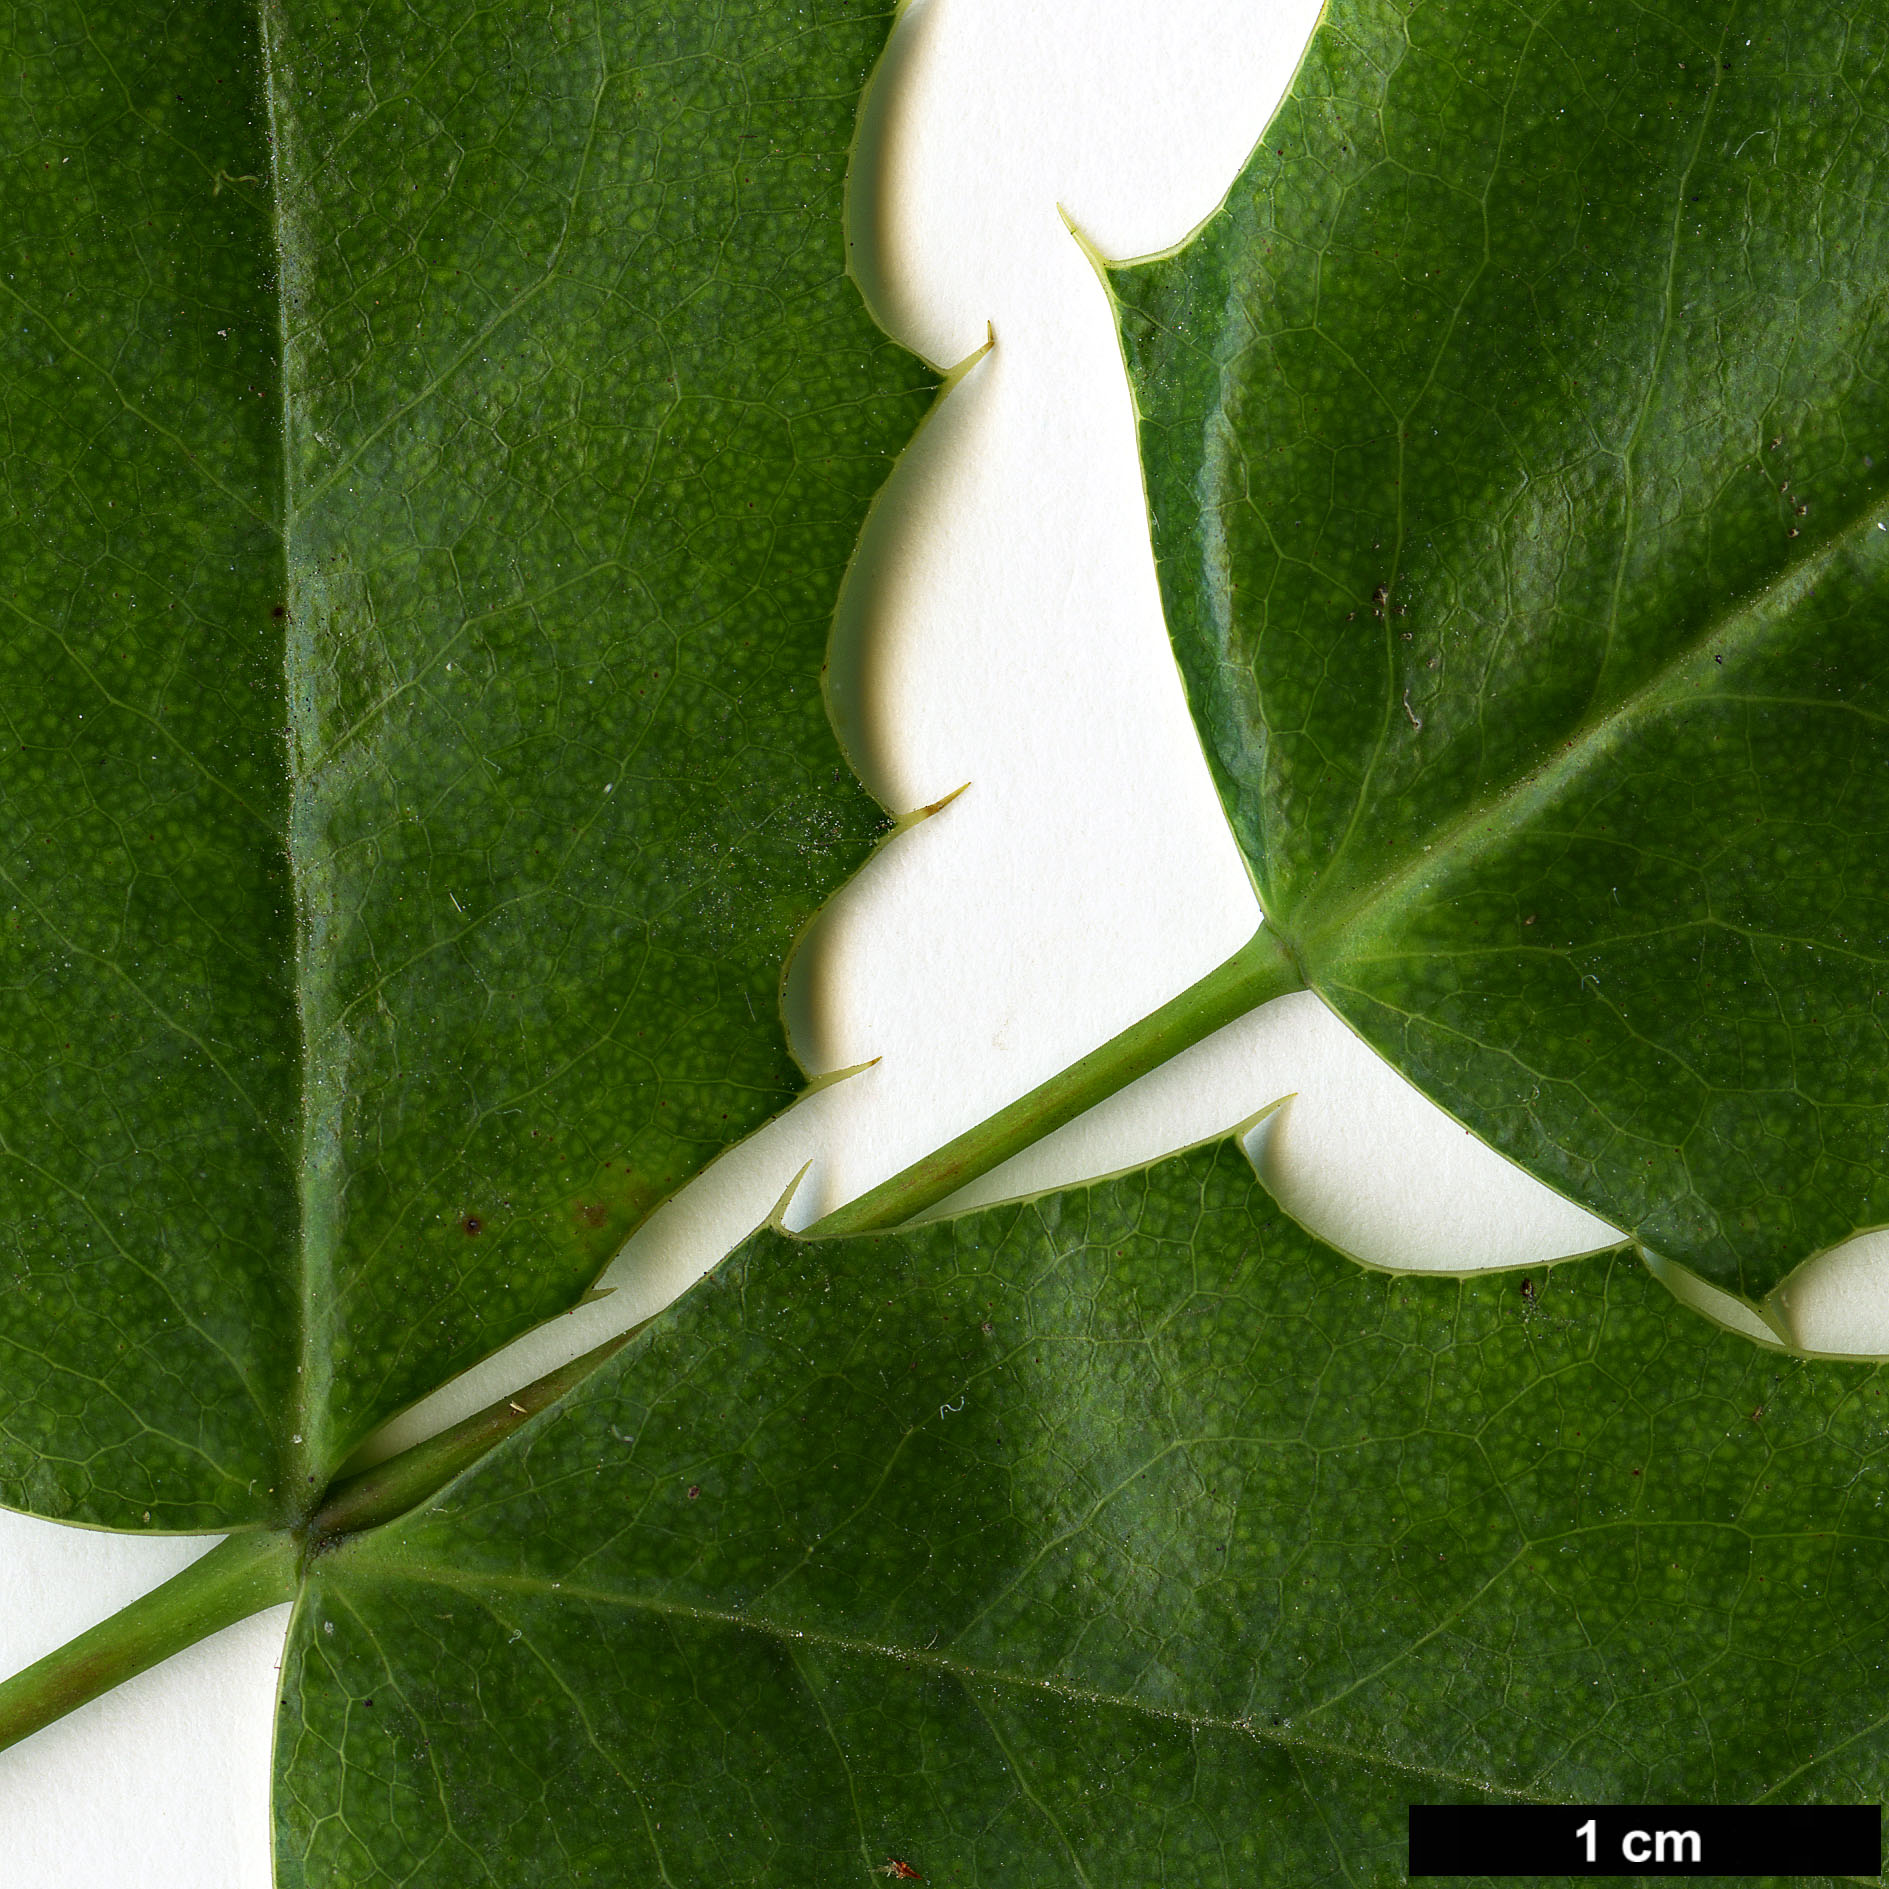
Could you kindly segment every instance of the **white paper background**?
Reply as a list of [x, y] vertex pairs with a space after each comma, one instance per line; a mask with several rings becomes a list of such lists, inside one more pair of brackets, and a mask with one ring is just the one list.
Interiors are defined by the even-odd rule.
[[[842, 734], [870, 788], [899, 813], [967, 791], [892, 842], [830, 909], [797, 957], [788, 1010], [797, 1051], [814, 1072], [880, 1059], [871, 1070], [816, 1095], [723, 1160], [639, 1234], [613, 1271], [616, 1295], [545, 1330], [395, 1427], [389, 1448], [538, 1374], [672, 1298], [765, 1216], [807, 1163], [790, 1219], [803, 1225], [1014, 1098], [1188, 985], [1243, 943], [1258, 915], [1199, 753], [1161, 623], [1125, 386], [1104, 293], [1068, 224], [1113, 259], [1172, 246], [1212, 211], [1264, 126], [1315, 18], [1313, 0], [916, 0], [868, 102], [849, 210], [855, 268], [881, 320], [941, 367], [996, 343], [960, 380], [899, 466], [874, 517], [840, 612], [831, 695]], [[1227, 1129], [1290, 1094], [1255, 1138], [1256, 1159], [1287, 1207], [1344, 1248], [1376, 1262], [1450, 1270], [1531, 1263], [1609, 1242], [1607, 1230], [1486, 1151], [1358, 1045], [1311, 996], [1297, 996], [1232, 1027], [979, 1184], [965, 1199], [990, 1199], [1110, 1171]], [[199, 1647], [0, 1757], [0, 1881], [10, 1889], [269, 1889], [269, 1725], [286, 1608]], [[0, 1513], [0, 1673], [14, 1670], [173, 1572], [208, 1542], [107, 1537]], [[1870, 1235], [1827, 1263], [1790, 1298], [1800, 1338], [1822, 1349], [1889, 1350], [1882, 1238]]]

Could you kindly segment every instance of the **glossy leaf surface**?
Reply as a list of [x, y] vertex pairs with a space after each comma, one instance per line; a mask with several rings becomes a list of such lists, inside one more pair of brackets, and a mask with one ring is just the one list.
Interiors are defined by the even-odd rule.
[[817, 678], [834, 597], [870, 498], [931, 392], [925, 372], [876, 333], [843, 271], [839, 202], [858, 93], [888, 27], [884, 8], [475, 9], [351, 4], [245, 7], [15, 8], [0, 39], [0, 355], [4, 742], [0, 757], [0, 1493], [8, 1503], [85, 1521], [178, 1528], [284, 1519], [381, 1418], [578, 1296], [649, 1207], [793, 1092], [775, 986], [795, 932], [880, 828], [828, 733]]
[[1402, 1880], [1405, 1804], [1493, 1796], [1629, 1801], [1876, 1800], [1886, 1784], [1878, 1651], [1889, 1619], [1883, 1379], [1875, 1369], [1790, 1362], [1688, 1316], [1625, 1254], [1462, 1283], [1367, 1274], [1284, 1218], [1232, 1143], [1109, 1182], [908, 1232], [814, 1245], [763, 1232], [590, 1381], [413, 1515], [317, 1564], [292, 1631], [277, 1749], [278, 1869], [295, 1887], [460, 1881], [474, 1859], [506, 1883], [845, 1884], [899, 1858], [937, 1884], [1390, 1883]]
[[1757, 1301], [1809, 1255], [1888, 1219], [1889, 1043], [1882, 1025], [1889, 841], [1889, 400], [1881, 298], [1889, 278], [1889, 15], [1876, 7], [1721, 0], [1660, 14], [1614, 0], [1406, 5], [1333, 0], [1287, 101], [1219, 215], [1178, 255], [1115, 272], [1170, 629], [1222, 793], [1274, 924], [1317, 989], [1396, 1065], [1490, 1143], [1650, 1247]]

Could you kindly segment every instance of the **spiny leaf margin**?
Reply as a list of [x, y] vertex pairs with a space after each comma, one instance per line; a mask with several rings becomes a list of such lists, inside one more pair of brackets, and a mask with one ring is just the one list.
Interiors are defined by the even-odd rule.
[[518, 1882], [845, 1882], [897, 1855], [936, 1881], [1298, 1883], [1401, 1881], [1404, 1805], [1416, 1801], [1873, 1801], [1886, 1771], [1875, 1654], [1888, 1621], [1883, 1373], [1768, 1356], [1682, 1312], [1629, 1254], [1462, 1282], [1364, 1272], [1286, 1218], [1230, 1142], [1099, 1184], [895, 1234], [813, 1244], [763, 1231], [580, 1389], [415, 1515], [341, 1550], [314, 1573], [291, 1637], [277, 1742], [278, 1866], [294, 1886], [445, 1881], [471, 1849]]

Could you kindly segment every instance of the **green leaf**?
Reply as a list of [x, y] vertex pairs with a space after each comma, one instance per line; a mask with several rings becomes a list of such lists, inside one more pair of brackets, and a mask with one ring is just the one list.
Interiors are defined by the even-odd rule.
[[776, 1017], [777, 978], [796, 931], [882, 828], [829, 734], [817, 679], [833, 601], [868, 502], [931, 394], [930, 376], [874, 330], [844, 272], [838, 208], [858, 92], [889, 24], [882, 5], [484, 9], [378, 3], [217, 8], [95, 10], [56, 0], [0, 27], [0, 495], [0, 700], [0, 1497], [12, 1505], [103, 1525], [202, 1528], [297, 1520], [360, 1438], [390, 1413], [578, 1296], [649, 1209], [796, 1088]]
[[1428, 5], [1333, 0], [1286, 102], [1218, 216], [1179, 254], [1115, 272], [1170, 629], [1214, 769], [1269, 918], [1315, 988], [1392, 1062], [1488, 1142], [1657, 1252], [1757, 1301], [1803, 1259], [1888, 1217], [1889, 1063], [1882, 995], [1889, 916], [1889, 660], [1885, 656], [1889, 386], [1882, 314], [1889, 241], [1880, 195], [1889, 149], [1889, 21], [1877, 9], [1719, 0], [1662, 14], [1608, 0]]
[[601, 1372], [414, 1514], [315, 1563], [291, 1636], [277, 1749], [278, 1865], [284, 1884], [450, 1883], [474, 1856], [504, 1882], [842, 1884], [897, 1856], [937, 1883], [1400, 1882], [1408, 1801], [1874, 1801], [1887, 1770], [1876, 1651], [1889, 1624], [1882, 1373], [1786, 1360], [1684, 1315], [1629, 1255], [1461, 1282], [1366, 1273], [1285, 1218], [1231, 1142], [1090, 1187], [890, 1235], [812, 1244], [764, 1231]]

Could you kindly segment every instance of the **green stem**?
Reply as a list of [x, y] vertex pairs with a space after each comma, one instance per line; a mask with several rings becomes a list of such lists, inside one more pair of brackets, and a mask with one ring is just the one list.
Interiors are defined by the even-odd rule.
[[[0, 1750], [204, 1638], [264, 1608], [295, 1598], [305, 1558], [414, 1509], [585, 1378], [636, 1335], [640, 1325], [416, 1446], [332, 1486], [306, 1530], [235, 1534], [158, 1588], [0, 1685]], [[1240, 952], [1181, 995], [992, 1118], [818, 1223], [810, 1232], [822, 1238], [894, 1225], [923, 1211], [1164, 1062], [1273, 997], [1305, 986], [1295, 960], [1276, 934], [1262, 927]]]
[[346, 1537], [381, 1525], [418, 1506], [495, 1447], [532, 1416], [553, 1403], [609, 1359], [644, 1327], [639, 1325], [421, 1443], [332, 1486], [307, 1530], [311, 1551], [318, 1553]]
[[232, 1535], [157, 1588], [0, 1685], [0, 1750], [14, 1743], [203, 1638], [260, 1610], [293, 1599], [298, 1584], [300, 1552], [291, 1535], [272, 1532]]
[[1274, 931], [1263, 925], [1238, 953], [1166, 1005], [970, 1131], [809, 1227], [809, 1239], [853, 1234], [897, 1225], [934, 1205], [1171, 1058], [1274, 997], [1305, 987], [1305, 980], [1291, 952]]
[[[590, 1374], [637, 1334], [638, 1326], [424, 1442], [331, 1487], [307, 1529], [232, 1535], [169, 1581], [0, 1685], [0, 1750], [202, 1639], [272, 1605], [295, 1598], [305, 1558], [417, 1507]], [[968, 1133], [818, 1223], [810, 1232], [820, 1238], [892, 1226], [923, 1211], [1164, 1062], [1273, 997], [1305, 986], [1295, 960], [1276, 934], [1262, 927], [1240, 952], [1171, 1002]]]
[[439, 1434], [332, 1487], [306, 1529], [232, 1535], [175, 1577], [0, 1685], [0, 1750], [223, 1628], [270, 1606], [296, 1598], [307, 1555], [328, 1549], [349, 1535], [380, 1526], [419, 1505], [594, 1371], [642, 1329], [639, 1325]]

